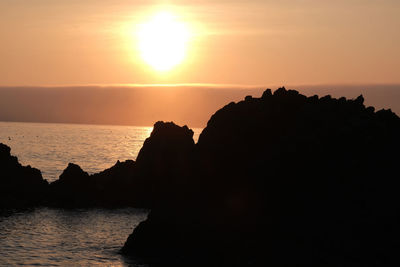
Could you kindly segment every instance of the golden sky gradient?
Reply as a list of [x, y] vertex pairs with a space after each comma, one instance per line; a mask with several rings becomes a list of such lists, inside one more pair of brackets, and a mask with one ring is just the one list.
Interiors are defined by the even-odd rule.
[[[0, 0], [0, 85], [58, 85], [87, 84], [139, 84], [190, 83], [253, 85], [319, 84], [400, 83], [400, 15], [400, 0], [342, 0], [332, 1], [310, 0], [201, 1], [87, 0]], [[145, 63], [140, 54], [135, 33], [139, 24], [148, 20], [153, 14], [166, 10], [170, 12], [191, 29], [184, 60], [168, 72], [160, 72]]]

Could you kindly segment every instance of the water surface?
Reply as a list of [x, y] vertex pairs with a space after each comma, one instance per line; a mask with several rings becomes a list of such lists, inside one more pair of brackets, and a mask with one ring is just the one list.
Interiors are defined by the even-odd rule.
[[[153, 127], [123, 126], [97, 125], [71, 124], [39, 123], [0, 122], [0, 142], [6, 144], [11, 147], [11, 153], [17, 156], [22, 165], [28, 165], [40, 169], [44, 178], [50, 181], [55, 181], [70, 162], [77, 164], [85, 171], [91, 174], [101, 171], [114, 165], [118, 160], [123, 161], [129, 159], [135, 160], [145, 140], [151, 133]], [[202, 129], [194, 128], [194, 138], [196, 142]]]
[[[147, 216], [147, 211], [132, 209], [117, 209], [113, 210], [99, 209], [66, 210], [62, 209], [37, 208], [32, 210], [5, 212], [0, 213], [0, 266], [27, 265], [52, 266], [144, 266], [119, 254], [118, 252], [135, 226]], [[135, 159], [145, 140], [151, 133], [153, 127], [117, 126], [66, 124], [26, 123], [0, 122], [0, 142], [10, 145], [12, 154], [17, 156], [22, 165], [30, 165], [41, 170], [44, 178], [50, 181], [57, 179], [69, 162], [76, 163], [89, 173], [99, 172], [114, 165], [117, 160]], [[194, 138], [196, 142], [202, 129], [193, 129], [195, 133]]]
[[0, 213], [0, 266], [29, 265], [50, 266], [144, 266], [119, 254], [120, 249], [136, 225], [147, 217], [147, 211], [135, 209], [116, 209], [112, 210], [98, 209], [65, 210], [61, 209], [38, 208], [31, 210], [16, 212]]

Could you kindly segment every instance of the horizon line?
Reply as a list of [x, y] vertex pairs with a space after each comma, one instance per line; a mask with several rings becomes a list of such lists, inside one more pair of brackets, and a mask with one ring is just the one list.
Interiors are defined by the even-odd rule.
[[285, 84], [283, 83], [279, 85], [275, 83], [267, 85], [263, 84], [248, 84], [214, 83], [157, 83], [153, 84], [149, 83], [148, 84], [130, 83], [98, 83], [76, 84], [55, 84], [33, 85], [0, 85], [0, 88], [57, 88], [80, 87], [97, 87], [101, 88], [106, 87], [130, 87], [134, 88], [147, 87], [194, 87], [230, 89], [266, 89], [270, 87], [278, 88], [283, 87], [287, 88], [291, 87], [320, 86], [399, 86], [400, 82], [398, 83], [383, 83], [374, 82], [372, 83], [298, 83], [300, 84], [291, 83]]
[[[48, 121], [38, 121], [18, 120], [4, 120], [0, 119], [0, 123], [19, 123], [46, 124], [60, 124], [77, 125], [98, 126], [105, 126], [126, 127], [133, 127], [150, 128], [154, 127], [155, 123], [160, 122], [158, 121], [167, 122], [172, 122], [176, 124], [174, 121], [162, 120], [155, 121], [152, 125], [143, 125], [125, 124], [121, 124], [115, 123], [117, 124], [107, 123], [100, 123], [92, 122], [94, 123], [86, 122], [76, 122]], [[191, 129], [201, 129], [201, 130], [205, 128], [205, 126], [203, 127], [195, 126], [197, 127], [190, 127], [186, 124], [181, 126], [186, 126]]]

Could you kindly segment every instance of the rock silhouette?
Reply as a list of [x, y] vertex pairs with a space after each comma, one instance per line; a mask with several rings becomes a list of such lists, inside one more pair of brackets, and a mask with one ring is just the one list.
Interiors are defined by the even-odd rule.
[[[193, 132], [186, 127], [179, 127], [172, 123], [165, 123], [160, 121], [155, 124], [150, 137], [146, 139], [136, 161], [128, 160], [124, 162], [118, 162], [112, 167], [102, 172], [91, 175], [85, 172], [77, 165], [70, 163], [57, 180], [50, 184], [50, 194], [49, 201], [50, 205], [65, 207], [100, 206], [107, 207], [130, 206], [142, 208], [151, 208], [157, 205], [172, 203], [175, 193], [186, 186], [181, 183], [182, 179], [175, 181], [175, 177], [184, 178], [186, 170], [191, 168], [191, 160], [188, 156], [194, 149]], [[191, 177], [186, 177], [187, 182]]]
[[94, 207], [92, 206], [102, 207], [140, 206], [138, 197], [132, 197], [132, 191], [136, 188], [134, 187], [135, 177], [134, 173], [135, 169], [135, 162], [131, 160], [123, 162], [117, 162], [114, 166], [99, 173], [91, 175], [85, 172], [77, 165], [70, 163], [57, 180], [51, 183], [49, 187], [50, 188], [49, 201], [49, 205], [59, 207], [67, 207], [71, 208], [78, 207]]
[[47, 191], [48, 182], [43, 179], [40, 170], [27, 166], [22, 166], [18, 161], [17, 157], [10, 155], [11, 149], [6, 145], [0, 143], [0, 208], [15, 208], [28, 207], [41, 204], [44, 200], [43, 198]]
[[[229, 104], [213, 114], [194, 149], [187, 151], [187, 158], [193, 159], [189, 169], [187, 164], [184, 171], [174, 170], [176, 184], [181, 184], [189, 178], [190, 182], [170, 193], [175, 200], [153, 208], [148, 218], [135, 229], [123, 247], [122, 252], [157, 261], [184, 265], [231, 266], [262, 266], [269, 264], [290, 266], [305, 265], [333, 265], [354, 266], [399, 264], [400, 234], [399, 226], [400, 210], [399, 177], [400, 119], [389, 110], [374, 111], [373, 107], [364, 107], [362, 96], [352, 100], [313, 96], [307, 97], [293, 90], [279, 89], [274, 92], [266, 89], [261, 98], [246, 97], [244, 101]], [[169, 160], [168, 167], [174, 169], [180, 166]]]
[[248, 95], [243, 101], [228, 104], [214, 114], [201, 134], [197, 145], [193, 140], [193, 132], [186, 126], [180, 127], [171, 122], [157, 122], [150, 137], [145, 141], [136, 161], [117, 162], [113, 167], [91, 176], [75, 164], [69, 164], [58, 180], [49, 185], [42, 177], [39, 170], [21, 166], [16, 157], [10, 156], [10, 147], [0, 144], [0, 208], [45, 205], [60, 207], [104, 206], [109, 207], [129, 206], [152, 208], [148, 219], [135, 228], [122, 249], [123, 253], [145, 258], [150, 263], [164, 263], [189, 266], [198, 266], [332, 265], [336, 266], [399, 265], [400, 235], [399, 153], [400, 149], [400, 118], [388, 109], [375, 112], [374, 107], [365, 107], [363, 96], [353, 99], [311, 96], [307, 97], [294, 90], [279, 89], [273, 92], [268, 88], [259, 99]]
[[140, 185], [142, 189], [151, 201], [147, 206], [153, 207], [160, 206], [171, 206], [177, 201], [182, 201], [176, 198], [177, 192], [182, 193], [182, 189], [186, 188], [191, 183], [193, 164], [194, 160], [192, 156], [195, 146], [193, 139], [193, 131], [186, 126], [180, 127], [171, 122], [162, 122], [160, 121], [155, 124], [150, 137], [146, 139], [138, 155], [136, 163], [137, 169], [136, 175], [144, 182]]
[[[2, 208], [8, 208], [13, 207], [16, 200], [11, 201], [12, 196], [17, 198], [19, 190], [24, 188], [29, 189], [30, 194], [38, 196], [41, 201], [21, 202], [21, 206], [33, 206], [38, 204], [55, 207], [71, 208], [84, 207], [106, 207], [111, 208], [128, 206], [142, 208], [151, 208], [162, 205], [170, 205], [177, 200], [175, 192], [179, 191], [189, 183], [191, 178], [188, 170], [192, 169], [193, 160], [190, 156], [194, 150], [193, 131], [185, 127], [180, 127], [171, 122], [156, 122], [150, 137], [145, 141], [136, 161], [130, 160], [123, 162], [117, 162], [114, 166], [99, 173], [90, 175], [75, 164], [70, 163], [57, 180], [49, 184], [41, 178], [40, 170], [19, 166], [16, 157], [12, 157], [9, 153], [10, 149], [4, 145], [1, 148], [0, 162], [7, 179], [2, 179], [3, 187]], [[39, 178], [43, 183], [43, 187], [31, 186], [34, 182], [38, 183]], [[31, 178], [23, 173], [29, 174], [28, 170], [32, 171]]]

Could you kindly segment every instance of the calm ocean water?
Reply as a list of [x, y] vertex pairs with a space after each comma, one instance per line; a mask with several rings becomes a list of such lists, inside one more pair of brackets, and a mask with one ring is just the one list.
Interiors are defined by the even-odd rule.
[[146, 211], [134, 209], [128, 209], [106, 210], [102, 209], [72, 210], [38, 208], [33, 210], [20, 212], [11, 212], [4, 214], [0, 214], [0, 266], [19, 266], [23, 265], [30, 266], [145, 266], [123, 256], [118, 253], [129, 235], [137, 224], [146, 218]]
[[[122, 256], [118, 252], [135, 226], [147, 217], [147, 211], [135, 209], [117, 209], [113, 210], [99, 209], [70, 210], [41, 208], [37, 208], [32, 210], [0, 213], [0, 266], [30, 265], [45, 266], [146, 266]], [[114, 126], [28, 123], [0, 122], [0, 142], [10, 145], [12, 154], [18, 156], [20, 162], [24, 165], [30, 165], [41, 170], [44, 178], [50, 181], [57, 179], [69, 162], [77, 163], [86, 171], [90, 173], [98, 172], [110, 167], [118, 160], [135, 159], [145, 139], [150, 135], [152, 127]], [[193, 129], [195, 133], [194, 138], [196, 142], [202, 129]]]
[[[151, 133], [153, 127], [120, 126], [67, 124], [38, 123], [0, 122], [0, 142], [6, 144], [11, 147], [11, 153], [16, 156], [23, 165], [30, 165], [41, 170], [43, 177], [49, 181], [55, 181], [70, 162], [77, 164], [85, 171], [89, 173], [93, 173], [101, 171], [114, 165], [117, 160], [123, 161], [127, 159], [133, 159], [135, 160], [145, 140]], [[196, 142], [202, 129], [197, 128], [193, 128], [194, 134], [194, 139]]]

